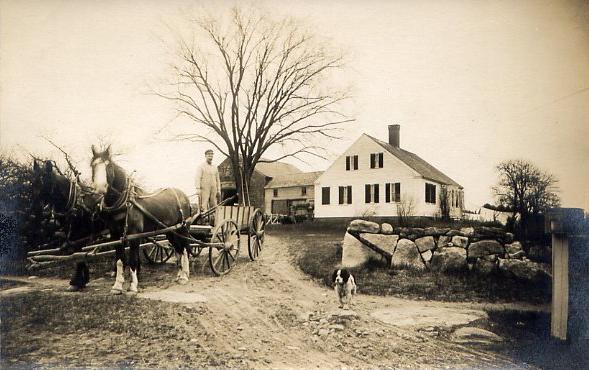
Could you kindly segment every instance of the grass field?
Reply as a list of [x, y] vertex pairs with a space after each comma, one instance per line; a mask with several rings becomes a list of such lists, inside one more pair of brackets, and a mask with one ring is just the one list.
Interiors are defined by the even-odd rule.
[[[364, 294], [387, 295], [417, 299], [471, 302], [515, 302], [546, 303], [550, 301], [550, 284], [533, 284], [498, 276], [483, 277], [469, 272], [451, 275], [426, 271], [418, 271], [407, 269], [388, 269], [383, 261], [372, 260], [362, 266], [351, 269], [359, 286], [360, 292]], [[292, 241], [290, 249], [302, 271], [329, 286], [331, 285], [331, 274], [341, 261], [341, 244], [345, 231], [343, 227], [336, 225], [325, 227], [315, 224], [308, 223], [296, 225], [282, 225], [273, 227], [269, 232], [281, 233]]]

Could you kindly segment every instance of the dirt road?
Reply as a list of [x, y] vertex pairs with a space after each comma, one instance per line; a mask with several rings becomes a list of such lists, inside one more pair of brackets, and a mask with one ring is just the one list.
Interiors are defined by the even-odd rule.
[[[2, 326], [4, 341], [2, 356], [5, 364], [64, 364], [74, 366], [204, 367], [211, 366], [257, 368], [395, 368], [518, 367], [507, 359], [488, 350], [451, 343], [444, 334], [448, 328], [433, 326], [427, 320], [430, 315], [456, 325], [453, 319], [475, 320], [481, 312], [460, 304], [425, 303], [386, 297], [357, 295], [351, 312], [340, 312], [333, 292], [311, 280], [294, 267], [286, 245], [293, 240], [267, 235], [265, 251], [257, 262], [247, 262], [246, 244], [242, 243], [241, 262], [225, 277], [212, 277], [202, 256], [188, 285], [179, 286], [172, 283], [175, 267], [169, 264], [161, 268], [145, 268], [141, 294], [137, 297], [113, 297], [107, 294], [112, 279], [103, 278], [93, 282], [86, 293], [65, 293], [65, 280], [35, 279], [20, 291], [5, 290], [2, 294], [3, 310], [25, 310], [36, 302], [39, 306], [60, 308], [39, 309], [37, 317], [28, 312], [18, 315], [3, 311]], [[388, 308], [403, 314], [403, 320], [378, 320], [378, 312]], [[156, 296], [175, 303], [154, 301]], [[44, 323], [36, 323], [40, 316]]]

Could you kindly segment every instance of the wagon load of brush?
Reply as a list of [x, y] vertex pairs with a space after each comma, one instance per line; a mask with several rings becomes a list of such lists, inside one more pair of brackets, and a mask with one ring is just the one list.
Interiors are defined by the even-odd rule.
[[[190, 246], [189, 253], [193, 256], [198, 256], [204, 248], [209, 248], [209, 263], [212, 271], [217, 275], [223, 275], [230, 271], [236, 263], [241, 244], [240, 235], [247, 235], [248, 255], [252, 261], [258, 258], [263, 248], [266, 220], [261, 210], [252, 206], [236, 205], [227, 205], [235, 202], [235, 197], [227, 199], [209, 210], [192, 215], [176, 225], [164, 227], [153, 231], [131, 234], [119, 239], [88, 245], [69, 255], [62, 255], [63, 248], [44, 249], [28, 252], [28, 270], [35, 270], [55, 266], [66, 261], [87, 260], [98, 257], [114, 255], [116, 246], [132, 240], [144, 240], [141, 246], [145, 258], [152, 263], [162, 264], [169, 260], [174, 252], [166, 238], [165, 233], [174, 232], [182, 228], [188, 228]], [[143, 210], [148, 218], [151, 216], [147, 210]]]

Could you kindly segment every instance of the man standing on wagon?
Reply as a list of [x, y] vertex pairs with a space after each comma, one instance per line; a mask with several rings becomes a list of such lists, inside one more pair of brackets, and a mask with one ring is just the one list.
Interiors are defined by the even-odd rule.
[[219, 174], [217, 168], [212, 164], [213, 158], [213, 150], [209, 149], [205, 151], [206, 161], [197, 167], [195, 182], [197, 201], [201, 211], [205, 211], [217, 205], [220, 200], [221, 194], [221, 190]]

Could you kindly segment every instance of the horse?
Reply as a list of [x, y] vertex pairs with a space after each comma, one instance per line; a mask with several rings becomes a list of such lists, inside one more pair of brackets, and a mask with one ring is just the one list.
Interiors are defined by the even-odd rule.
[[[65, 176], [51, 159], [44, 161], [41, 166], [36, 159], [33, 164], [32, 197], [34, 202], [38, 202], [44, 207], [49, 207], [54, 217], [65, 230], [65, 240], [60, 247], [60, 251], [64, 254], [69, 254], [79, 251], [89, 242], [95, 239], [98, 233], [105, 231], [105, 225], [95, 215], [95, 208], [99, 200], [97, 195], [89, 191], [89, 188]], [[89, 280], [88, 268], [85, 262], [79, 262], [70, 282], [70, 291], [77, 291], [83, 289]]]
[[[102, 196], [102, 207], [101, 216], [107, 223], [112, 234], [116, 238], [122, 238], [123, 243], [116, 246], [116, 277], [115, 282], [111, 289], [111, 294], [119, 294], [123, 293], [124, 276], [123, 272], [125, 267], [129, 266], [131, 278], [129, 293], [136, 294], [138, 290], [138, 274], [140, 267], [140, 259], [139, 255], [140, 243], [139, 239], [128, 240], [127, 236], [133, 234], [154, 231], [184, 222], [185, 218], [191, 216], [191, 209], [188, 197], [181, 190], [173, 188], [167, 188], [148, 194], [134, 182], [124, 169], [113, 161], [109, 145], [104, 151], [99, 152], [93, 144], [91, 164], [94, 191]], [[176, 280], [180, 284], [187, 284], [189, 277], [189, 269], [188, 252], [190, 240], [189, 225], [180, 228], [166, 233], [168, 239], [174, 248], [180, 265]], [[129, 259], [127, 263], [124, 251], [127, 244], [129, 248]]]

